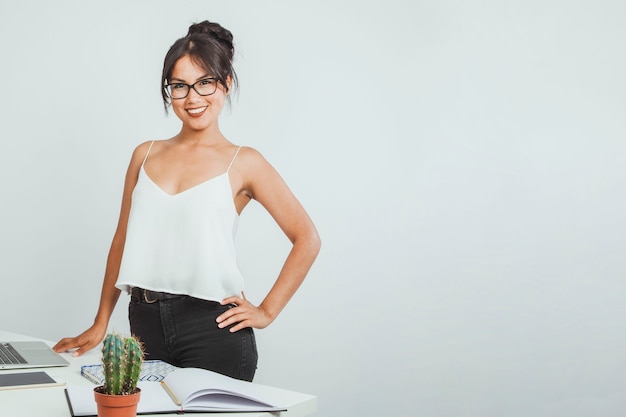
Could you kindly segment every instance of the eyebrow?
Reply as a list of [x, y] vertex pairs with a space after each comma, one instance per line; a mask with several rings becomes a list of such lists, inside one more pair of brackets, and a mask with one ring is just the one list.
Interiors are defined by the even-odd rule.
[[[216, 78], [208, 73], [198, 78], [195, 82], [205, 79], [210, 78]], [[170, 82], [176, 81], [184, 83], [188, 83], [187, 82], [186, 80], [174, 77], [173, 76], [170, 80]]]

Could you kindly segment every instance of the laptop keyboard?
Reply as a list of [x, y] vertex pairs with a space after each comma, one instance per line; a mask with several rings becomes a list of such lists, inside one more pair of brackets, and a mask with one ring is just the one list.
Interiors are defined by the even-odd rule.
[[8, 343], [0, 343], [0, 364], [25, 364], [28, 362]]

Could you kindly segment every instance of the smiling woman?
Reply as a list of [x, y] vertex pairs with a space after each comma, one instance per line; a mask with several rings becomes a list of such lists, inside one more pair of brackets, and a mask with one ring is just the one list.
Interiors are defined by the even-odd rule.
[[[232, 89], [237, 86], [237, 78], [232, 65], [233, 52], [232, 33], [217, 24], [206, 21], [191, 26], [187, 35], [174, 43], [165, 58], [162, 76], [162, 95], [166, 111], [170, 106], [182, 124], [179, 133], [169, 139], [147, 141], [135, 149], [127, 172], [119, 221], [109, 254], [98, 312], [92, 326], [77, 337], [63, 339], [54, 347], [58, 351], [75, 349], [78, 356], [103, 341], [112, 312], [122, 290], [130, 293], [129, 317], [131, 330], [143, 343], [147, 359], [160, 359], [177, 366], [209, 369], [238, 379], [253, 380], [258, 359], [253, 328], [264, 328], [274, 320], [301, 284], [321, 248], [319, 236], [308, 215], [277, 172], [255, 149], [236, 145], [225, 138], [219, 127], [219, 117]], [[265, 207], [294, 245], [273, 286], [259, 306], [254, 305], [245, 298], [243, 277], [237, 265], [234, 237], [241, 211], [253, 198]]]
[[[169, 83], [174, 83], [173, 73], [176, 65], [181, 58], [186, 57], [205, 72], [205, 76], [219, 84], [229, 92], [232, 84], [237, 88], [238, 80], [233, 65], [234, 46], [232, 33], [216, 23], [204, 22], [200, 24], [192, 25], [187, 36], [176, 41], [172, 46], [165, 57], [161, 80], [163, 101], [166, 111], [170, 103], [169, 99], [178, 97], [172, 97], [168, 88]], [[186, 95], [179, 98], [184, 98]]]

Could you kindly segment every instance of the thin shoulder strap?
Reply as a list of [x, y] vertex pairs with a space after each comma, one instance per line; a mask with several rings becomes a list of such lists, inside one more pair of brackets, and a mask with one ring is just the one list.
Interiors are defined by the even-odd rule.
[[241, 146], [239, 146], [233, 158], [230, 163], [226, 172], [228, 173], [236, 158], [238, 154], [241, 149]]
[[155, 141], [154, 139], [151, 143], [147, 152], [142, 163], [142, 167], [144, 166], [151, 149]]

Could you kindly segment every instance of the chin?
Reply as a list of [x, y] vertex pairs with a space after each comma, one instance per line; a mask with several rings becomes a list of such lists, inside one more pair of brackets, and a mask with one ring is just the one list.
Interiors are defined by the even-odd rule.
[[185, 124], [190, 129], [194, 131], [201, 131], [209, 129], [213, 124], [214, 123], [206, 122], [202, 122], [192, 121]]

